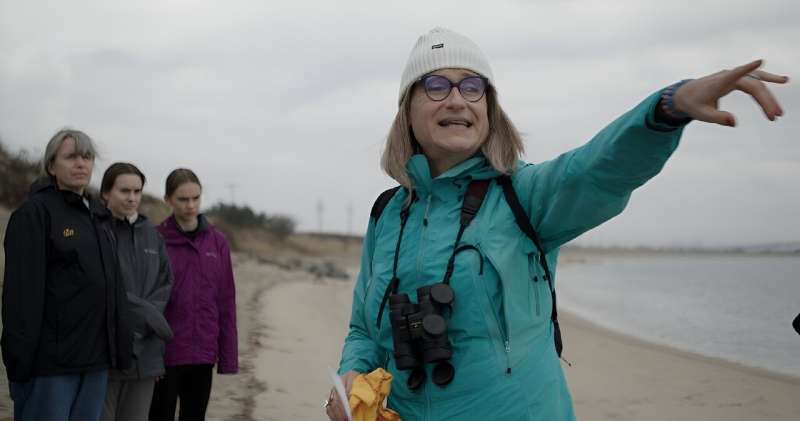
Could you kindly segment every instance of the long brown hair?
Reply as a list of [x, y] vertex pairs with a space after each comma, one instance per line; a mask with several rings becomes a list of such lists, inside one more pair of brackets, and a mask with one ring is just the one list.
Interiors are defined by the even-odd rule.
[[146, 182], [146, 177], [134, 164], [122, 162], [117, 162], [109, 166], [104, 173], [101, 183], [101, 192], [102, 194], [110, 192], [112, 190], [117, 178], [121, 175], [130, 174], [138, 176], [141, 180], [143, 188]]
[[184, 168], [179, 168], [171, 171], [166, 180], [165, 191], [165, 197], [171, 197], [174, 192], [182, 185], [186, 183], [194, 183], [202, 187], [198, 177], [192, 170]]

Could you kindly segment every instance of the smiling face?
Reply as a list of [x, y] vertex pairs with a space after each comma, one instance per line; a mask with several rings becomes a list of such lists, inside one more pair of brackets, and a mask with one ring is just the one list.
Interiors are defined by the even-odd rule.
[[136, 215], [141, 200], [142, 192], [142, 180], [137, 174], [120, 174], [116, 179], [113, 186], [110, 191], [103, 193], [103, 197], [107, 204], [107, 206], [114, 216], [121, 219]]
[[93, 170], [94, 158], [90, 153], [81, 154], [77, 149], [75, 139], [68, 137], [63, 140], [54, 157], [47, 167], [48, 174], [56, 178], [58, 189], [72, 191], [81, 195], [85, 188], [89, 184]]
[[[426, 94], [423, 86], [417, 83], [412, 90], [409, 116], [413, 133], [430, 163], [433, 176], [437, 176], [451, 167], [467, 159], [476, 153], [488, 137], [489, 125], [486, 95], [476, 102], [467, 102], [455, 86], [443, 101], [433, 101]], [[474, 72], [462, 69], [442, 69], [431, 73], [446, 77], [454, 84], [469, 76], [477, 76]]]

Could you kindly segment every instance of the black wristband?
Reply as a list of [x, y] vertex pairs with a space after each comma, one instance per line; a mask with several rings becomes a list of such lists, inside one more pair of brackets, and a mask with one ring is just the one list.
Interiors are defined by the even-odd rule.
[[669, 86], [662, 91], [661, 97], [656, 107], [654, 115], [656, 122], [667, 124], [673, 126], [679, 126], [687, 124], [692, 121], [692, 118], [686, 113], [676, 110], [674, 106], [674, 95], [681, 86], [693, 79], [686, 79]]

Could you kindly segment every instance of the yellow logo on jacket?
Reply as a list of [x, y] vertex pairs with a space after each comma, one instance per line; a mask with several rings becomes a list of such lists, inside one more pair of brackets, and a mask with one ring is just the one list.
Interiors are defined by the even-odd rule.
[[65, 238], [69, 238], [74, 236], [75, 234], [75, 230], [71, 228], [65, 228], [63, 232], [64, 239]]

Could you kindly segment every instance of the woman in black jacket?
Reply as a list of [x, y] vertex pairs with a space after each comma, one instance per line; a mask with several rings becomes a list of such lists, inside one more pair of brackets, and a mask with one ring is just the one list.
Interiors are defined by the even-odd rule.
[[102, 418], [103, 421], [147, 421], [156, 378], [165, 374], [164, 357], [165, 342], [172, 338], [172, 331], [163, 314], [164, 308], [169, 300], [173, 277], [163, 239], [146, 217], [138, 213], [142, 192], [146, 179], [143, 173], [132, 163], [113, 163], [105, 172], [101, 184], [101, 196], [113, 217], [112, 228], [116, 237], [119, 269], [127, 294], [130, 319], [128, 321], [134, 335], [133, 350], [133, 366], [127, 370], [111, 370]]
[[98, 420], [101, 413], [109, 368], [126, 368], [130, 366], [131, 337], [125, 322], [125, 292], [118, 278], [114, 238], [109, 226], [109, 211], [85, 192], [91, 177], [96, 154], [93, 142], [85, 133], [75, 130], [60, 130], [47, 144], [42, 167], [47, 177], [35, 184], [27, 201], [10, 216], [5, 239], [5, 268], [2, 301], [2, 354], [9, 381], [15, 420]]

